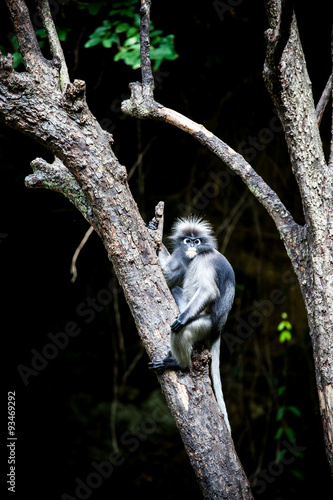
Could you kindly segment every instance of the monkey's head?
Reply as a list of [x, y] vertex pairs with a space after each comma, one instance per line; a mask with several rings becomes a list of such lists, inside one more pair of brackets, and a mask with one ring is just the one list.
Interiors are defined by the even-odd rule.
[[183, 251], [187, 258], [192, 259], [197, 255], [212, 249], [216, 249], [217, 245], [216, 239], [213, 235], [213, 230], [211, 226], [207, 221], [203, 221], [200, 217], [190, 216], [187, 218], [182, 218], [177, 220], [173, 226], [171, 236], [168, 238], [170, 239], [174, 250], [179, 249]]

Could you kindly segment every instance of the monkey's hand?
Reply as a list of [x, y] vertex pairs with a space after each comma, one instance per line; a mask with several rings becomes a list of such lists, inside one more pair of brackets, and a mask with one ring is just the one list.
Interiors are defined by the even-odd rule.
[[175, 333], [178, 333], [185, 325], [179, 320], [179, 316], [172, 324], [171, 327], [171, 331]]

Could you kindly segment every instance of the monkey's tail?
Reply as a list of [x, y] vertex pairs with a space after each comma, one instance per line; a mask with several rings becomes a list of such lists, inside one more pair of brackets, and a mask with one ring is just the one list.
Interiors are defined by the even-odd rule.
[[223, 395], [220, 371], [220, 352], [221, 336], [219, 335], [217, 339], [212, 343], [211, 348], [212, 359], [211, 368], [211, 375], [213, 386], [214, 391], [217, 402], [223, 414], [225, 422], [230, 433], [231, 433], [231, 429], [229, 421], [225, 403]]

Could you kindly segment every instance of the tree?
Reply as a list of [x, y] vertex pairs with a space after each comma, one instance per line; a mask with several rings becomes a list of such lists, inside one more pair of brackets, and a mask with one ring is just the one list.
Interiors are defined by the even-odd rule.
[[[83, 82], [70, 83], [62, 51], [56, 35], [47, 2], [39, 0], [37, 4], [50, 42], [52, 61], [46, 61], [40, 52], [25, 4], [22, 0], [7, 0], [26, 69], [26, 73], [17, 73], [13, 70], [11, 57], [1, 57], [1, 120], [8, 125], [28, 134], [46, 146], [55, 156], [53, 165], [37, 158], [32, 164], [35, 173], [26, 179], [27, 185], [60, 191], [70, 199], [101, 237], [125, 293], [139, 332], [151, 358], [164, 356], [167, 344], [168, 324], [173, 320], [176, 310], [157, 264], [154, 245], [128, 188], [125, 168], [120, 165], [111, 148], [112, 138], [100, 126], [89, 110], [85, 100], [85, 88]], [[244, 159], [203, 127], [156, 103], [153, 98], [153, 83], [148, 50], [149, 4], [144, 2], [142, 9], [142, 84], [132, 84], [131, 100], [123, 103], [123, 110], [135, 116], [158, 119], [174, 124], [190, 133], [238, 173], [273, 218], [298, 276], [309, 315], [309, 320], [316, 358], [316, 372], [326, 439], [328, 458], [332, 460], [332, 375], [329, 369], [332, 362], [330, 322], [332, 318], [332, 296], [329, 288], [331, 244], [329, 218], [332, 196], [328, 188], [331, 184], [331, 173], [323, 154], [295, 19], [287, 5], [281, 9], [275, 1], [267, 4], [271, 27], [267, 34], [266, 80], [285, 129], [295, 175], [300, 187], [306, 223], [303, 227], [296, 224], [275, 193], [269, 188]], [[189, 375], [163, 373], [160, 381], [181, 433], [199, 482], [206, 497], [211, 499], [216, 493], [221, 498], [251, 498], [247, 481], [215, 403], [208, 377], [207, 353], [195, 356], [194, 368]], [[305, 97], [301, 104], [294, 97], [300, 94]], [[212, 462], [205, 463], [208, 455]]]

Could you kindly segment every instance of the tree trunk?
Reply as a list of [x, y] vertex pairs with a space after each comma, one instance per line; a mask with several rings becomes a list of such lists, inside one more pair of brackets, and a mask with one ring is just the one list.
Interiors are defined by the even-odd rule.
[[307, 312], [313, 349], [317, 385], [327, 456], [333, 475], [333, 291], [333, 164], [326, 163], [321, 141], [316, 111], [313, 100], [311, 84], [299, 36], [296, 19], [292, 7], [292, 2], [284, 2], [281, 7], [279, 0], [267, 1], [267, 9], [270, 27], [266, 34], [268, 43], [264, 74], [265, 81], [277, 110], [284, 129], [294, 175], [299, 187], [306, 222], [296, 242], [286, 238], [284, 242], [300, 284]]

